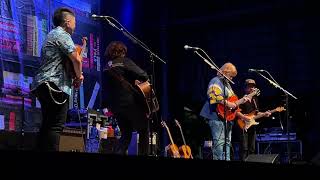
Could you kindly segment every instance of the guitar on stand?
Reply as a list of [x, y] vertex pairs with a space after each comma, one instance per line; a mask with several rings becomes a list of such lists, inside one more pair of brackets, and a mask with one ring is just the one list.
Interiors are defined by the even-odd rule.
[[185, 140], [184, 136], [180, 123], [179, 124], [178, 120], [175, 120], [177, 126], [179, 127], [180, 131], [183, 141], [184, 145], [183, 145], [179, 147], [179, 151], [181, 156], [186, 159], [191, 159], [189, 158], [193, 159], [193, 156], [192, 155], [190, 146], [187, 145]]
[[161, 121], [161, 125], [166, 128], [171, 143], [167, 146], [168, 148], [169, 153], [171, 157], [176, 158], [180, 158], [180, 155], [179, 150], [176, 144], [174, 144], [170, 131], [168, 127], [165, 122], [166, 121]]

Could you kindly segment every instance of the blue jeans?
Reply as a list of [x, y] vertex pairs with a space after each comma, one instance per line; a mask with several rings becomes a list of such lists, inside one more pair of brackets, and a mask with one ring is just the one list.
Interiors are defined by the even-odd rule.
[[[212, 148], [213, 158], [215, 160], [225, 160], [224, 148], [225, 140], [225, 132], [224, 121], [218, 120], [209, 120], [208, 122], [211, 129], [212, 138], [213, 142]], [[227, 130], [226, 149], [227, 157], [226, 157], [229, 162], [230, 159], [230, 155], [231, 137], [232, 127], [232, 123], [228, 122], [227, 125]]]

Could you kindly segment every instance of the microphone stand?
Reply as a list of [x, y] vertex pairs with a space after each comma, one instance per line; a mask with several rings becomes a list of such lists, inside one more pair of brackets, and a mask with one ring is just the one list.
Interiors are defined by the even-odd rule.
[[270, 74], [269, 72], [265, 70], [269, 75], [274, 81], [271, 80], [259, 72], [255, 71], [256, 72], [262, 77], [265, 79], [276, 88], [278, 88], [284, 92], [286, 97], [285, 103], [286, 109], [286, 113], [287, 131], [287, 145], [288, 161], [289, 165], [291, 162], [291, 154], [289, 142], [290, 141], [290, 137], [289, 126], [290, 128], [289, 122], [290, 124], [289, 117], [289, 96], [297, 100], [298, 98], [296, 97], [286, 90], [279, 85]]
[[[155, 90], [155, 67], [154, 62], [155, 62], [153, 57], [154, 57], [163, 63], [166, 64], [166, 62], [150, 50], [150, 48], [137, 38], [128, 31], [127, 31], [125, 27], [120, 24], [122, 23], [119, 22], [114, 18], [110, 16], [106, 16], [102, 18], [108, 22], [108, 24], [116, 29], [121, 32], [129, 39], [135, 44], [137, 44], [150, 54], [150, 61], [152, 65], [151, 82], [151, 84], [154, 88]], [[158, 119], [157, 112], [152, 112], [152, 116], [151, 114], [149, 118], [151, 121], [151, 126], [149, 122], [149, 139], [150, 137], [151, 135], [151, 145], [149, 140], [149, 147], [152, 147], [149, 149], [150, 155], [155, 155], [157, 154], [153, 154], [153, 136], [154, 134], [152, 128], [154, 127], [153, 123], [153, 115], [158, 123]], [[117, 26], [109, 20], [109, 18], [115, 21], [116, 23], [120, 25], [120, 27]], [[150, 130], [151, 128], [151, 132], [150, 134]]]
[[[223, 146], [224, 154], [224, 158], [226, 162], [227, 160], [227, 127], [228, 129], [227, 124], [226, 111], [227, 113], [226, 100], [227, 97], [226, 92], [226, 86], [228, 82], [231, 82], [233, 84], [235, 83], [225, 75], [218, 67], [210, 58], [205, 52], [205, 51], [200, 48], [199, 48], [210, 60], [212, 62], [210, 62], [198, 52], [196, 51], [198, 50], [194, 50], [195, 55], [196, 54], [204, 60], [210, 67], [211, 68], [217, 71], [222, 75], [224, 79], [223, 78], [224, 90], [224, 99], [223, 97], [224, 105], [224, 115], [223, 119], [224, 123], [224, 138], [225, 136], [224, 143], [224, 148]], [[231, 144], [231, 139], [230, 142]]]

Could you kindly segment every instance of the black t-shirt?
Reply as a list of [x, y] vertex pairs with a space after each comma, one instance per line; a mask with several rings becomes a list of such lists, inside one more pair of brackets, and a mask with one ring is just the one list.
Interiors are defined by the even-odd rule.
[[147, 73], [137, 66], [131, 59], [127, 58], [118, 58], [112, 61], [112, 67], [105, 67], [103, 74], [103, 85], [104, 89], [103, 100], [103, 106], [111, 109], [111, 111], [116, 113], [125, 110], [131, 106], [135, 105], [137, 103], [135, 98], [134, 85], [134, 80], [138, 80], [143, 82], [149, 79]]

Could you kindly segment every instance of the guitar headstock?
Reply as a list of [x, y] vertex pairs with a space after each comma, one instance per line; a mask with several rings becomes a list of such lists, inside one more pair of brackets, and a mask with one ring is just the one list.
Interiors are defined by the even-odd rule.
[[181, 128], [181, 126], [178, 120], [175, 119], [175, 122], [178, 127]]
[[82, 37], [82, 44], [87, 44], [87, 42], [88, 38], [86, 37]]
[[287, 110], [285, 108], [281, 106], [282, 107], [278, 107], [275, 109], [277, 112], [281, 112]]
[[259, 96], [260, 94], [260, 90], [258, 88], [254, 88], [252, 92], [250, 94], [246, 95], [245, 96], [251, 99], [252, 99], [252, 97], [256, 95]]
[[249, 94], [254, 94], [252, 96], [256, 95], [259, 96], [261, 91], [257, 88], [254, 88], [253, 92]]
[[167, 128], [167, 126], [166, 122], [162, 120], [161, 123], [162, 126], [166, 128]]

